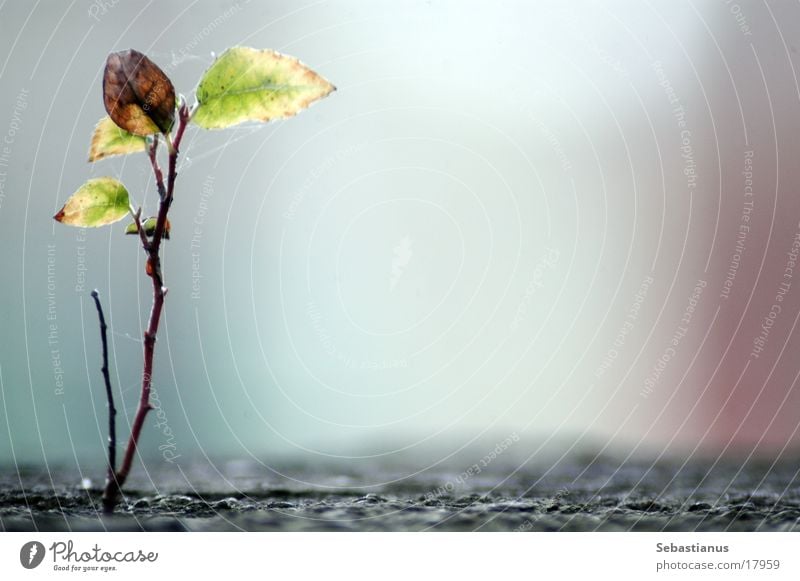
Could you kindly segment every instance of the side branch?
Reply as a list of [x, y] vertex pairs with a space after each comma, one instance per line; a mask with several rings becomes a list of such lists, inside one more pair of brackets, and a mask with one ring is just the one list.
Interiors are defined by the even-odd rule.
[[116, 501], [116, 493], [109, 497], [109, 492], [118, 490], [116, 479], [116, 428], [115, 424], [116, 412], [110, 378], [108, 362], [107, 327], [98, 292], [95, 288], [91, 294], [96, 306], [99, 320], [102, 344], [102, 354], [103, 364], [101, 370], [104, 378], [108, 407], [109, 428], [108, 445], [108, 466], [105, 492], [103, 497], [104, 511], [108, 513], [112, 512]]

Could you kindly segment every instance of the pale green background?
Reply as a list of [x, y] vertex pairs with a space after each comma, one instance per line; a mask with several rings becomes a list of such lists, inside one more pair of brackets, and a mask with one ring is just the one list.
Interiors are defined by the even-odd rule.
[[[86, 233], [56, 225], [50, 218], [71, 192], [90, 176], [121, 175], [136, 199], [154, 208], [154, 189], [144, 156], [86, 164], [90, 131], [103, 113], [100, 82], [106, 53], [133, 47], [150, 55], [188, 97], [213, 55], [234, 44], [273, 48], [299, 57], [337, 85], [338, 91], [295, 119], [259, 127], [187, 135], [164, 264], [169, 293], [157, 349], [155, 384], [164, 419], [159, 429], [151, 416], [143, 438], [143, 453], [159, 461], [158, 445], [181, 455], [274, 458], [310, 452], [310, 457], [448, 453], [476, 441], [487, 447], [515, 432], [531, 443], [614, 449], [640, 444], [643, 451], [725, 443], [739, 420], [714, 423], [771, 299], [798, 217], [796, 167], [798, 102], [794, 69], [797, 8], [742, 2], [749, 35], [726, 3], [374, 1], [312, 2], [122, 2], [3, 2], [0, 6], [0, 140], [11, 125], [20, 90], [28, 91], [13, 141], [0, 212], [2, 412], [0, 416], [0, 462], [96, 462], [105, 437], [97, 323], [88, 292], [99, 288], [113, 328], [112, 381], [122, 389], [120, 431], [124, 435], [137, 398], [142, 326], [151, 300], [136, 239], [121, 235], [125, 224]], [[759, 222], [729, 305], [718, 298], [740, 221], [743, 151], [756, 149]], [[673, 336], [696, 280], [708, 280], [708, 291], [681, 347], [650, 397], [641, 397], [642, 385]], [[658, 61], [686, 111], [699, 180], [698, 192], [688, 192], [679, 130], [654, 65]], [[654, 277], [641, 311], [610, 371], [597, 374], [645, 278]], [[48, 244], [53, 246], [57, 345], [48, 344]], [[790, 336], [797, 303], [792, 296], [771, 344], [772, 361]], [[797, 366], [783, 362], [771, 376], [770, 401], [787, 393]], [[757, 393], [771, 368], [755, 361], [745, 383]], [[793, 424], [780, 415], [772, 447], [791, 441]], [[52, 347], [58, 348], [65, 394], [56, 395]], [[703, 390], [724, 352], [726, 357], [709, 393]], [[758, 276], [766, 277], [752, 302], [746, 302]], [[76, 288], [85, 253], [85, 288]], [[723, 436], [701, 440], [708, 425]], [[764, 410], [755, 434], [774, 416]]]

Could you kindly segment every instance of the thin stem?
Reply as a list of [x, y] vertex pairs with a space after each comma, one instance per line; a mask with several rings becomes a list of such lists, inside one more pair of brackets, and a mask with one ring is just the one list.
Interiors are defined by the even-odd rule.
[[152, 144], [148, 150], [148, 154], [153, 170], [160, 199], [163, 200], [166, 196], [166, 191], [163, 180], [163, 174], [157, 159], [157, 152], [160, 135], [156, 134], [153, 138]]
[[155, 177], [160, 199], [156, 227], [149, 242], [141, 226], [141, 222], [137, 219], [137, 227], [142, 237], [143, 248], [147, 256], [147, 274], [151, 277], [153, 286], [153, 302], [147, 328], [144, 334], [142, 388], [139, 402], [132, 426], [131, 432], [120, 469], [116, 473], [116, 490], [111, 490], [115, 502], [117, 494], [124, 483], [130, 471], [140, 435], [147, 413], [153, 408], [150, 402], [150, 397], [155, 343], [167, 288], [163, 284], [160, 260], [160, 247], [164, 236], [168, 213], [173, 197], [175, 180], [177, 176], [177, 161], [180, 143], [190, 118], [190, 112], [186, 104], [182, 103], [179, 109], [178, 124], [174, 140], [170, 141], [166, 136], [169, 151], [167, 184], [165, 188], [162, 172], [156, 158], [158, 143], [158, 136], [156, 136], [148, 152]]
[[104, 510], [107, 514], [112, 512], [116, 501], [116, 494], [108, 495], [109, 491], [115, 491], [118, 487], [116, 480], [116, 429], [115, 425], [116, 413], [110, 379], [108, 361], [107, 326], [97, 290], [90, 292], [95, 303], [99, 320], [102, 344], [102, 354], [103, 364], [101, 370], [104, 378], [109, 414], [108, 459], [108, 465], [106, 487], [103, 499]]

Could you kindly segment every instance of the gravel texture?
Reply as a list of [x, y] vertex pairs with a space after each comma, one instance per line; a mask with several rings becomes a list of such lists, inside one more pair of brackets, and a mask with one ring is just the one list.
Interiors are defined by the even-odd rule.
[[3, 469], [0, 479], [0, 529], [10, 531], [55, 531], [136, 530], [171, 531], [500, 531], [785, 531], [800, 530], [800, 490], [797, 461], [758, 461], [743, 465], [734, 462], [630, 461], [623, 463], [610, 458], [592, 456], [531, 466], [512, 462], [469, 473], [469, 464], [438, 465], [424, 470], [373, 463], [363, 470], [344, 463], [321, 466], [284, 465], [279, 469], [241, 461], [158, 468], [132, 479], [118, 513], [112, 517], [100, 516], [100, 490], [95, 487], [82, 488], [77, 470]]

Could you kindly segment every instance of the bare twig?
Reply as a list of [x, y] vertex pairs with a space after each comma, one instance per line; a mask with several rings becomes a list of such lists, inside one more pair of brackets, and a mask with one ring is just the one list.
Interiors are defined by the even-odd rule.
[[103, 498], [104, 511], [108, 514], [112, 512], [115, 504], [118, 488], [116, 480], [116, 429], [115, 425], [116, 411], [110, 379], [108, 360], [107, 327], [97, 289], [90, 292], [95, 303], [98, 314], [101, 335], [103, 364], [101, 370], [104, 378], [108, 407], [109, 428], [108, 443], [108, 465], [106, 485]]

